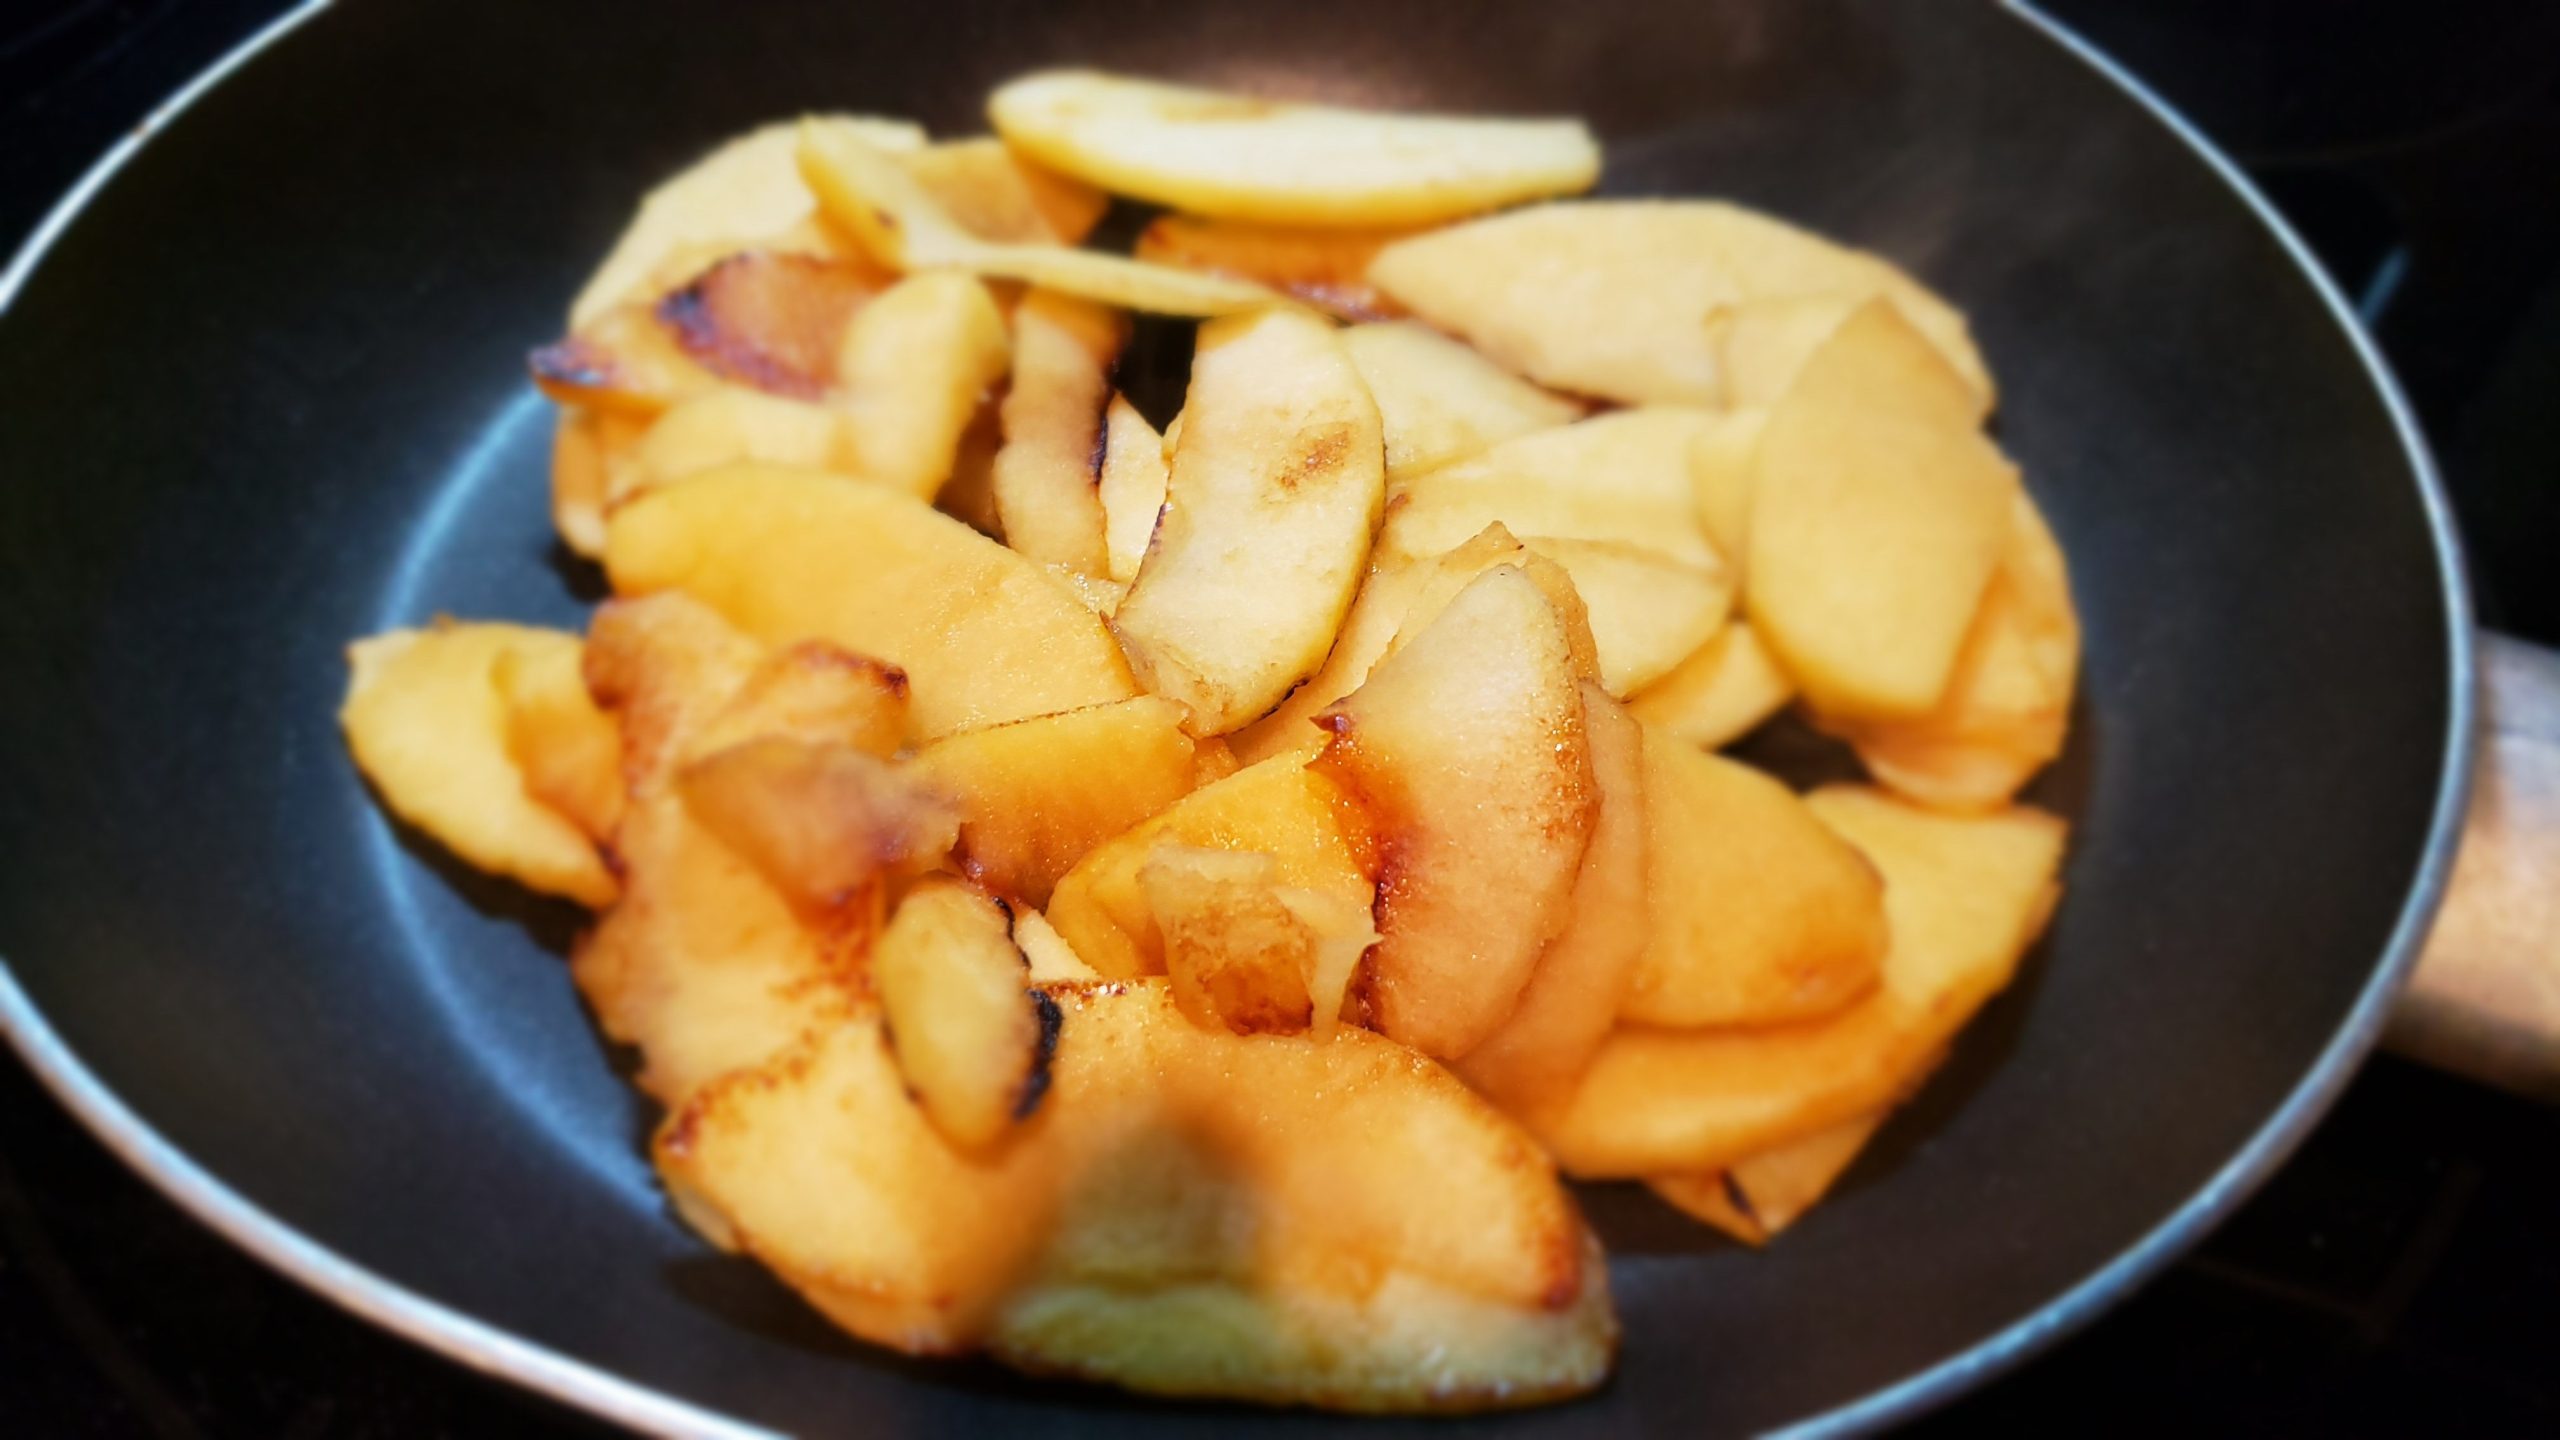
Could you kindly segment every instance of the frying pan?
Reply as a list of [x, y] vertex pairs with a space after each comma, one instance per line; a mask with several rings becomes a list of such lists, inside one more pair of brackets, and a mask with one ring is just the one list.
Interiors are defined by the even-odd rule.
[[0, 281], [0, 955], [0, 1019], [27, 1060], [120, 1153], [219, 1230], [350, 1308], [471, 1363], [640, 1428], [695, 1433], [1297, 1433], [1321, 1418], [1138, 1401], [854, 1347], [751, 1264], [714, 1255], [671, 1219], [640, 1153], [650, 1116], [585, 1020], [558, 957], [577, 917], [464, 871], [377, 811], [333, 732], [346, 638], [441, 612], [577, 625], [599, 582], [553, 547], [544, 512], [548, 417], [520, 370], [646, 184], [732, 131], [808, 108], [876, 109], [965, 134], [989, 85], [1028, 67], [1074, 62], [1376, 104], [1587, 116], [1609, 143], [1608, 192], [1731, 195], [1896, 257], [1968, 310], [2005, 387], [1998, 428], [2072, 555], [2088, 657], [2074, 745], [2037, 795], [2078, 819], [2065, 903], [2042, 951], [1831, 1201], [1765, 1255], [1726, 1245], [1627, 1186], [1587, 1190], [1627, 1325], [1619, 1377], [1587, 1402], [1452, 1427], [1522, 1436], [1861, 1429], [1918, 1412], [2079, 1324], [2201, 1234], [2290, 1150], [2373, 1040], [2427, 929], [2465, 812], [2473, 721], [2470, 625], [2444, 506], [2404, 406], [2324, 280], [2229, 167], [2106, 64], [2032, 11], [1981, 6], [1587, 0], [1568, 8], [1318, 0], [1212, 6], [1163, 0], [708, 5], [369, 0], [296, 12], [194, 84], [78, 187]]

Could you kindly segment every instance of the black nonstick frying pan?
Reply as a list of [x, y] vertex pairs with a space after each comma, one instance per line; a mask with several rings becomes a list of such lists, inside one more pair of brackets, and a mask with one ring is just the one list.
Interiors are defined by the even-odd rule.
[[442, 612], [577, 625], [599, 582], [553, 547], [544, 506], [549, 414], [521, 370], [647, 184], [730, 132], [807, 108], [880, 110], [964, 134], [993, 82], [1067, 61], [1384, 105], [1587, 115], [1609, 144], [1606, 192], [1730, 195], [1894, 256], [1966, 309], [2004, 387], [1998, 430], [2067, 545], [2087, 626], [2086, 684], [2073, 749], [2038, 792], [2080, 825], [2052, 938], [1835, 1198], [1764, 1255], [1726, 1245], [1627, 1186], [1588, 1190], [1627, 1326], [1619, 1377], [1585, 1403], [1449, 1426], [1521, 1436], [1862, 1428], [1912, 1413], [2010, 1364], [2121, 1295], [2229, 1210], [2315, 1119], [2379, 1030], [2448, 875], [2469, 781], [2472, 641], [2445, 510], [2404, 407], [2327, 285], [2232, 171], [2133, 86], [2030, 11], [1976, 3], [1401, 4], [1388, 0], [648, 4], [358, 0], [300, 11], [207, 75], [79, 187], [0, 282], [0, 1025], [68, 1104], [177, 1199], [276, 1266], [420, 1342], [636, 1426], [683, 1433], [1282, 1433], [1320, 1417], [1141, 1402], [855, 1348], [750, 1263], [716, 1256], [671, 1219], [640, 1152], [650, 1113], [616, 1075], [557, 958], [577, 918], [462, 870], [376, 810], [333, 729], [347, 638]]

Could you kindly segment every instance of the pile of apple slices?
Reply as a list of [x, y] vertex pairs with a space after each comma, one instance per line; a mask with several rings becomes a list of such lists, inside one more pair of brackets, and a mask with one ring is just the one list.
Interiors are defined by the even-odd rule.
[[[1559, 200], [1596, 180], [1600, 152], [1579, 123], [1377, 116], [1075, 73], [1020, 79], [993, 95], [995, 137], [936, 142], [903, 121], [813, 117], [738, 138], [651, 193], [532, 371], [562, 408], [552, 478], [556, 527], [612, 584], [586, 635], [447, 621], [358, 642], [342, 723], [388, 807], [471, 863], [598, 912], [571, 959], [577, 984], [667, 1116], [654, 1149], [673, 1202], [712, 1241], [762, 1260], [854, 1335], [916, 1353], [969, 1353], [1143, 1389], [1372, 1410], [1488, 1408], [1577, 1394], [1605, 1378], [1617, 1340], [1604, 1265], [1560, 1177], [1639, 1179], [1698, 1217], [1758, 1244], [1812, 1205], [2014, 970], [2056, 901], [2064, 824], [2011, 798], [2061, 747], [2080, 651], [2062, 553], [1983, 427], [1993, 385], [1958, 313], [1889, 264], [1721, 202]], [[1854, 749], [1876, 781], [1805, 794], [1716, 751], [1789, 706]], [[1187, 395], [1160, 431], [1115, 384], [1136, 314], [1198, 322]], [[1110, 192], [1163, 206], [1129, 257], [1081, 248]]]

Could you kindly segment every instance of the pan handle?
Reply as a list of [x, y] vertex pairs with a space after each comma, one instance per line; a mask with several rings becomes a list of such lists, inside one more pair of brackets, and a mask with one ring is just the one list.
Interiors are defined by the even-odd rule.
[[2383, 1039], [2387, 1049], [2513, 1091], [2560, 1102], [2560, 652], [2492, 634], [2481, 635], [2481, 735], [2471, 810], [2439, 919]]

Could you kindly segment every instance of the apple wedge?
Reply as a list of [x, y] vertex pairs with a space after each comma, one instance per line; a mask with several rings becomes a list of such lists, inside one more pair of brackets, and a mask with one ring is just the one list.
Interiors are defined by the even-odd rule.
[[939, 272], [911, 276], [896, 283], [860, 312], [845, 332], [836, 370], [842, 385], [846, 459], [853, 473], [931, 501], [952, 475], [961, 439], [986, 393], [1005, 377], [1011, 361], [1011, 342], [1003, 316], [984, 284], [967, 275]]
[[988, 1152], [956, 1150], [910, 1101], [881, 1023], [866, 1017], [826, 1030], [763, 1069], [705, 1090], [659, 1133], [655, 1158], [681, 1211], [716, 1242], [760, 1258], [836, 1323], [866, 1339], [918, 1354], [987, 1350], [1020, 1367], [1119, 1383], [1143, 1391], [1379, 1410], [1465, 1410], [1524, 1404], [1589, 1389], [1606, 1375], [1615, 1337], [1603, 1266], [1554, 1170], [1517, 1129], [1447, 1074], [1374, 1034], [1239, 1037], [1192, 1024], [1159, 981], [1046, 988], [1059, 1013], [1049, 1086], [1033, 1116]]
[[1864, 787], [1832, 787], [1807, 798], [1815, 814], [1858, 846], [1883, 874], [1892, 941], [1879, 987], [1848, 1009], [1817, 1021], [1763, 1029], [1686, 1030], [1620, 1029], [1606, 1040], [1570, 1100], [1517, 1112], [1568, 1172], [1584, 1178], [1635, 1178], [1716, 1170], [1891, 1105], [1916, 1085], [1971, 1016], [2007, 983], [2052, 910], [2065, 827], [2057, 817], [2024, 807], [1976, 817], [1935, 814]]
[[623, 463], [643, 432], [644, 421], [616, 412], [570, 406], [562, 408], [556, 424], [551, 471], [551, 512], [555, 530], [566, 548], [585, 559], [602, 556], [605, 516], [614, 468]]
[[1379, 413], [1332, 330], [1304, 313], [1274, 310], [1203, 325], [1186, 398], [1186, 431], [1172, 461], [1165, 505], [1152, 543], [1115, 617], [1115, 627], [1147, 688], [1191, 706], [1200, 735], [1222, 735], [1264, 715], [1323, 662], [1363, 572], [1385, 493]]
[[1717, 419], [1705, 411], [1658, 407], [1608, 413], [1556, 428], [1524, 434], [1400, 484], [1378, 544], [1383, 554], [1397, 559], [1436, 554], [1453, 548], [1497, 520], [1523, 539], [1599, 540], [1642, 546], [1701, 569], [1721, 564], [1700, 519], [1691, 463], [1692, 445]]
[[1377, 870], [1376, 850], [1366, 815], [1329, 778], [1309, 771], [1299, 756], [1281, 756], [1208, 784], [1088, 853], [1055, 887], [1045, 916], [1083, 959], [1103, 976], [1118, 979], [1165, 973], [1164, 944], [1141, 877], [1146, 863], [1165, 845], [1263, 853], [1277, 863], [1279, 880], [1290, 887], [1322, 894], [1373, 892]]
[[1587, 189], [1600, 173], [1600, 146], [1579, 120], [1495, 120], [1385, 114], [1283, 102], [1083, 71], [1051, 71], [1024, 76], [999, 87], [989, 99], [989, 119], [1006, 142], [1045, 165], [1108, 190], [1197, 215], [1299, 225], [1417, 225]]
[[1753, 492], [1757, 481], [1757, 453], [1767, 414], [1765, 410], [1730, 411], [1702, 429], [1691, 445], [1690, 464], [1700, 520], [1713, 545], [1724, 558], [1738, 580], [1748, 553], [1748, 530]]
[[722, 259], [657, 301], [654, 313], [688, 355], [723, 379], [772, 394], [807, 400], [820, 399], [836, 379], [839, 345], [853, 317], [897, 278], [867, 261], [748, 250]]
[[1720, 336], [1707, 322], [1718, 309], [1754, 300], [1812, 294], [1886, 298], [1987, 395], [1990, 383], [1960, 314], [1886, 262], [1740, 207], [1711, 201], [1628, 200], [1568, 202], [1526, 208], [1415, 237], [1384, 249], [1370, 268], [1370, 280], [1418, 316], [1467, 340], [1506, 367], [1553, 388], [1635, 404], [1662, 403], [1718, 407], [1728, 400]]
[[1103, 454], [1096, 490], [1104, 514], [1108, 578], [1121, 586], [1134, 579], [1153, 538], [1166, 496], [1171, 470], [1162, 438], [1124, 396], [1114, 394], [1105, 413]]
[[1876, 301], [1859, 309], [1809, 362], [1788, 395], [1772, 410], [1758, 446], [1745, 578], [1747, 612], [1817, 712], [1844, 718], [1897, 719], [1926, 715], [1943, 696], [1965, 636], [2001, 557], [2017, 491], [2016, 471], [1975, 428], [1962, 383], [1891, 306]]
[[1582, 418], [1584, 407], [1577, 401], [1545, 391], [1507, 372], [1468, 347], [1417, 322], [1358, 324], [1343, 332], [1343, 345], [1379, 407], [1384, 429], [1388, 480], [1393, 485], [1455, 460], [1461, 460], [1520, 435], [1561, 426]]
[[1371, 920], [1372, 887], [1362, 883], [1327, 892], [1286, 885], [1277, 858], [1261, 852], [1208, 849], [1167, 842], [1155, 848], [1140, 871], [1140, 884], [1163, 941], [1165, 963], [1175, 1002], [1196, 1023], [1242, 1034], [1314, 1032], [1321, 1039], [1337, 1027], [1353, 972], [1378, 937]]
[[1585, 605], [1601, 680], [1612, 697], [1627, 697], [1670, 672], [1726, 623], [1735, 591], [1721, 562], [1699, 565], [1675, 560], [1655, 548], [1618, 541], [1535, 537], [1523, 542], [1562, 568]]
[[1108, 457], [1105, 412], [1112, 397], [1111, 374], [1129, 332], [1125, 317], [1091, 303], [1034, 289], [1015, 307], [1013, 380], [1001, 406], [1003, 444], [994, 461], [994, 497], [1006, 544], [1030, 558], [1097, 577], [1109, 577], [1106, 511], [1098, 462]]
[[1097, 846], [1154, 815], [1192, 791], [1195, 761], [1193, 739], [1183, 731], [1183, 707], [1159, 697], [1143, 697], [949, 735], [921, 749], [912, 764], [915, 772], [957, 799], [962, 815], [957, 858], [964, 873], [1000, 896], [1045, 909], [1057, 882]]
[[961, 228], [983, 240], [1004, 243], [1076, 245], [1088, 235], [1109, 207], [1109, 197], [1097, 189], [1033, 163], [997, 139], [983, 136], [935, 143], [903, 152], [882, 145]]
[[1587, 681], [1582, 686], [1584, 716], [1599, 799], [1597, 815], [1572, 888], [1568, 924], [1540, 957], [1510, 1016], [1454, 1067], [1469, 1084], [1501, 1105], [1553, 1100], [1567, 1095], [1611, 1028], [1652, 929], [1645, 747], [1643, 728], [1605, 691]]
[[1362, 994], [1376, 1029], [1438, 1059], [1456, 1059], [1479, 1044], [1509, 1016], [1541, 953], [1571, 919], [1570, 895], [1598, 808], [1580, 692], [1563, 621], [1545, 595], [1517, 567], [1497, 566], [1472, 580], [1431, 623], [1378, 665], [1361, 687], [1318, 718], [1333, 736], [1309, 768], [1334, 778], [1367, 809], [1378, 831], [1381, 862], [1377, 917], [1383, 940], [1370, 958]]
[[621, 767], [622, 742], [618, 722], [593, 701], [583, 678], [583, 647], [546, 643], [501, 648], [491, 673], [506, 714], [505, 746], [528, 798], [574, 821], [593, 841], [609, 841], [620, 821], [626, 796]]
[[1669, 673], [1639, 691], [1628, 701], [1631, 712], [1652, 728], [1703, 749], [1718, 749], [1745, 735], [1772, 717], [1794, 697], [1794, 686], [1747, 620], [1731, 621]]
[[948, 1143], [963, 1150], [986, 1150], [1036, 1112], [1047, 1089], [1058, 1011], [1049, 998], [1028, 988], [1027, 960], [1012, 938], [1012, 919], [998, 901], [957, 880], [928, 876], [902, 900], [879, 939], [869, 964], [889, 1045], [915, 1104]]
[[1753, 1246], [1765, 1245], [1824, 1197], [1889, 1116], [1889, 1111], [1858, 1117], [1737, 1162], [1725, 1170], [1692, 1175], [1654, 1177], [1646, 1183], [1660, 1197], [1685, 1212]]
[[356, 764], [396, 816], [427, 833], [473, 867], [510, 878], [537, 890], [597, 908], [613, 901], [619, 889], [589, 836], [571, 817], [536, 800], [511, 753], [509, 708], [493, 670], [509, 651], [550, 652], [574, 665], [580, 644], [576, 635], [511, 624], [442, 622], [429, 629], [389, 631], [349, 646], [350, 681], [338, 718]]
[[1654, 924], [1624, 997], [1621, 1013], [1631, 1023], [1672, 1027], [1779, 1025], [1835, 1013], [1875, 987], [1888, 944], [1886, 899], [1876, 869], [1781, 783], [1746, 766], [1657, 735], [1645, 751]]
[[677, 776], [677, 788], [692, 818], [760, 873], [781, 895], [822, 924], [858, 910], [866, 917], [877, 912], [887, 881], [924, 872], [942, 861], [956, 841], [961, 818], [958, 807], [922, 777], [841, 741], [817, 741], [766, 733], [684, 764]]
[[1388, 319], [1403, 312], [1366, 281], [1366, 270], [1380, 248], [1414, 233], [1409, 227], [1367, 228], [1286, 226], [1165, 214], [1152, 220], [1135, 241], [1134, 258], [1149, 263], [1204, 272], [1259, 284], [1349, 321]]
[[641, 420], [651, 419], [685, 398], [722, 383], [720, 377], [689, 355], [649, 307], [633, 305], [608, 309], [563, 340], [535, 349], [527, 358], [528, 370], [537, 388], [557, 404], [619, 414]]
[[835, 469], [848, 452], [843, 416], [828, 406], [725, 384], [702, 391], [674, 405], [649, 424], [632, 448], [630, 460], [608, 480], [607, 511], [646, 490], [729, 464], [756, 462], [814, 469]]
[[617, 591], [630, 596], [680, 588], [768, 644], [815, 638], [898, 665], [911, 681], [913, 725], [921, 738], [1124, 699], [1137, 692], [1125, 664], [1102, 622], [1037, 566], [954, 520], [888, 488], [813, 472], [740, 465], [711, 472], [642, 495], [614, 513], [608, 530], [607, 570]]

